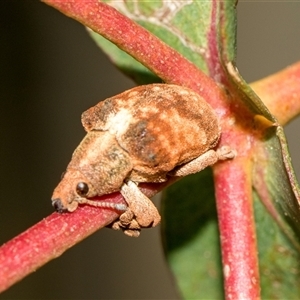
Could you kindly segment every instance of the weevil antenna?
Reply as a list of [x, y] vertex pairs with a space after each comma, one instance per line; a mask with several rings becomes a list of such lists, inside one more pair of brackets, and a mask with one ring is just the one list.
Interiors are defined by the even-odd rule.
[[76, 200], [81, 204], [86, 204], [97, 207], [109, 208], [114, 209], [120, 211], [126, 211], [128, 207], [127, 205], [118, 203], [105, 202], [99, 201], [95, 201], [83, 198], [79, 199], [81, 200]]

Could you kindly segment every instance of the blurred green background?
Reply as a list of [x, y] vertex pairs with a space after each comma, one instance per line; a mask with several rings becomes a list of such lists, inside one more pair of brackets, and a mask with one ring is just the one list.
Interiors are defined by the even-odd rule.
[[[51, 194], [67, 164], [73, 151], [85, 134], [79, 120], [82, 112], [99, 101], [134, 86], [133, 82], [121, 74], [100, 51], [89, 37], [83, 26], [38, 1], [2, 0], [0, 4], [0, 79], [0, 95], [1, 99], [0, 120], [0, 179], [1, 201], [0, 214], [0, 245], [10, 239], [53, 212], [50, 201]], [[0, 299], [178, 299], [175, 286], [165, 264], [160, 243], [159, 228], [151, 230], [144, 230], [138, 239], [129, 238], [120, 233], [106, 229], [99, 231], [2, 294]], [[238, 52], [237, 65], [246, 81], [250, 82], [271, 74], [300, 59], [300, 1], [263, 2], [251, 1], [240, 1], [238, 8]], [[299, 149], [300, 121], [296, 120], [287, 126], [286, 130], [296, 172], [299, 178], [300, 170]]]

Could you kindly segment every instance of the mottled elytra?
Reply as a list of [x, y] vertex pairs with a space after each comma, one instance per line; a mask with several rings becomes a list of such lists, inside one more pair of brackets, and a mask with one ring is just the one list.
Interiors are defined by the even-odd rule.
[[[82, 114], [82, 123], [87, 133], [83, 140], [74, 152], [71, 160], [61, 181], [54, 191], [52, 198], [53, 205], [59, 211], [74, 211], [80, 203], [103, 207], [110, 207], [124, 212], [112, 227], [116, 229], [123, 229], [125, 233], [131, 236], [138, 236], [141, 228], [156, 226], [160, 220], [160, 216], [155, 206], [136, 186], [141, 182], [162, 182], [167, 180], [167, 176], [183, 176], [198, 172], [217, 161], [234, 157], [234, 152], [226, 146], [216, 150], [212, 150], [217, 144], [221, 131], [216, 114], [207, 102], [198, 94], [187, 88], [179, 86], [166, 84], [154, 84], [136, 87], [99, 103]], [[129, 206], [115, 205], [110, 203], [90, 200], [93, 197], [108, 194], [119, 190]]]

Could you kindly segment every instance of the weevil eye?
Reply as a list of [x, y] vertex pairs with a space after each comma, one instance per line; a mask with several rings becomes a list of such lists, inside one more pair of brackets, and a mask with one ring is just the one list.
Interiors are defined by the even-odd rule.
[[86, 196], [89, 190], [89, 189], [88, 185], [84, 182], [79, 182], [76, 187], [76, 191], [79, 196]]

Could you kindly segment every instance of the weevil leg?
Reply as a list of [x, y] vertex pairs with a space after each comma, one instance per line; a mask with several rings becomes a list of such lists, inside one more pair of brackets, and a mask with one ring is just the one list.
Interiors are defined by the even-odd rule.
[[216, 163], [217, 161], [222, 160], [231, 159], [235, 157], [236, 153], [234, 150], [233, 150], [228, 146], [224, 146], [216, 150], [210, 150], [206, 152], [200, 156], [189, 162], [185, 164], [175, 168], [175, 169], [168, 173], [168, 175], [173, 176], [185, 176], [191, 174], [193, 174], [199, 172], [207, 167], [212, 165]]
[[140, 226], [134, 218], [134, 215], [132, 211], [130, 209], [127, 213], [123, 213], [120, 217], [118, 221], [116, 221], [109, 226], [111, 228], [115, 230], [123, 230], [123, 232], [127, 235], [131, 237], [138, 237], [140, 234], [141, 228]]
[[113, 229], [122, 229], [125, 234], [132, 236], [138, 236], [135, 234], [139, 233], [140, 229], [143, 228], [154, 227], [159, 223], [161, 218], [157, 209], [151, 200], [142, 193], [134, 182], [130, 181], [123, 184], [120, 191], [123, 196], [128, 204], [128, 208], [112, 226]]
[[132, 181], [128, 181], [128, 182], [123, 184], [121, 188], [121, 193], [125, 199], [129, 207], [134, 214], [136, 220], [141, 227], [155, 227], [159, 223], [161, 218], [157, 209], [151, 200], [140, 191], [136, 184]]

